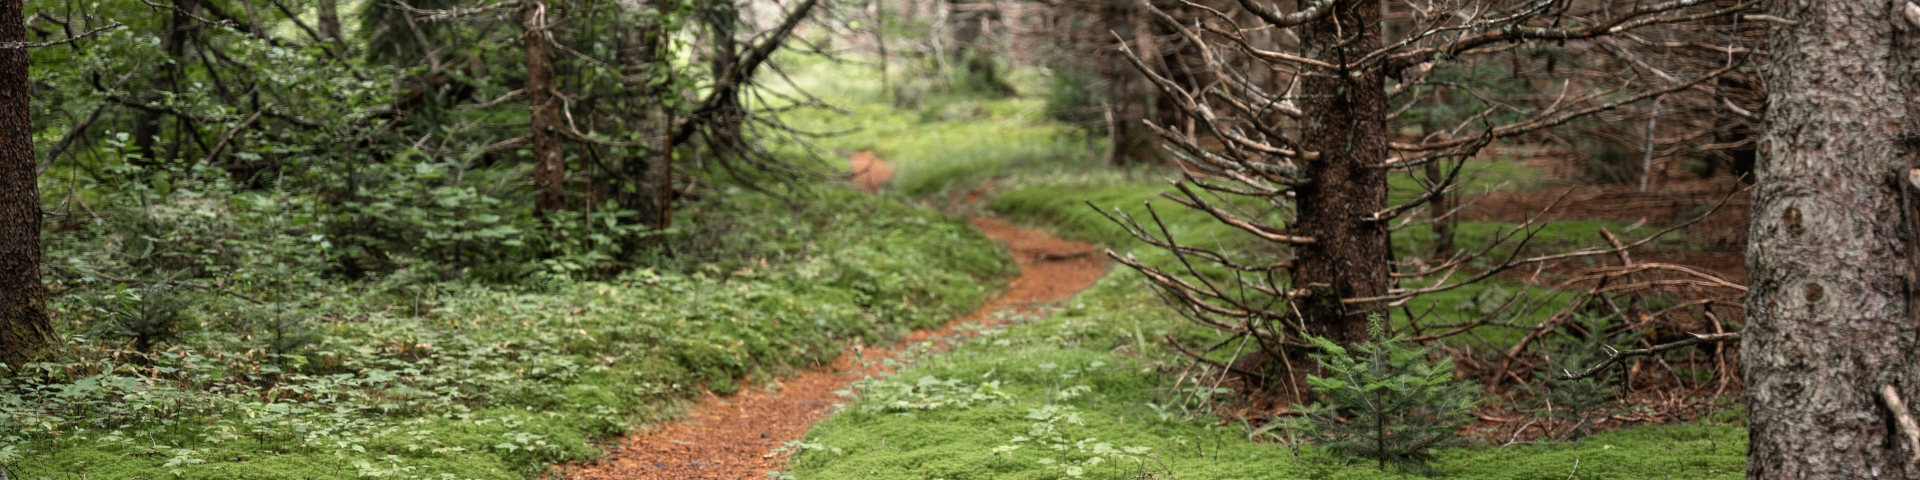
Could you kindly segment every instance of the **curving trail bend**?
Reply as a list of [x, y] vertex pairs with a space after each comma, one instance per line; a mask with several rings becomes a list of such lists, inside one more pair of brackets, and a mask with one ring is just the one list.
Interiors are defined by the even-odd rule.
[[[841, 398], [833, 393], [866, 376], [886, 371], [877, 358], [896, 358], [895, 350], [934, 338], [965, 335], [959, 326], [988, 326], [1002, 321], [1000, 311], [1031, 312], [1048, 303], [1061, 301], [1090, 286], [1107, 272], [1104, 260], [1091, 245], [1057, 238], [1047, 233], [1019, 228], [996, 218], [972, 217], [969, 222], [988, 236], [1007, 245], [1022, 273], [1011, 281], [1008, 291], [973, 312], [934, 329], [916, 331], [892, 348], [852, 345], [832, 365], [821, 365], [793, 377], [776, 381], [773, 389], [745, 388], [727, 399], [710, 394], [700, 400], [682, 420], [654, 426], [623, 439], [600, 460], [568, 473], [568, 479], [766, 479], [766, 472], [785, 468], [786, 453], [773, 451], [789, 441], [800, 439], [814, 423], [829, 416]], [[892, 169], [870, 152], [853, 155], [854, 183], [872, 194], [891, 180]]]

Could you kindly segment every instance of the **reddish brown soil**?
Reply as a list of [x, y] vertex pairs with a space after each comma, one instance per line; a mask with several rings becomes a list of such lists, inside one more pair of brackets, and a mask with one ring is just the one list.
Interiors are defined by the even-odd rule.
[[893, 168], [880, 159], [873, 153], [869, 151], [862, 151], [851, 156], [850, 161], [854, 181], [864, 191], [868, 193], [877, 193], [882, 187], [891, 182], [893, 175]]
[[[565, 474], [570, 479], [765, 479], [768, 471], [783, 469], [788, 454], [773, 450], [801, 437], [816, 422], [831, 414], [835, 403], [845, 400], [832, 392], [846, 388], [851, 382], [887, 370], [874, 360], [897, 357], [895, 350], [932, 339], [968, 335], [961, 327], [988, 326], [1004, 321], [1003, 311], [1033, 311], [1044, 304], [1060, 301], [1091, 285], [1107, 272], [1105, 262], [1090, 245], [1060, 239], [1042, 232], [1022, 229], [999, 220], [975, 217], [968, 220], [988, 236], [1007, 245], [1022, 274], [1010, 282], [1009, 291], [969, 314], [951, 321], [937, 329], [916, 331], [893, 348], [850, 346], [833, 364], [820, 366], [766, 388], [743, 388], [739, 394], [724, 398], [710, 394], [700, 400], [685, 419], [640, 431], [621, 441], [603, 459]], [[893, 171], [869, 152], [854, 156], [855, 182], [873, 192], [886, 183]]]

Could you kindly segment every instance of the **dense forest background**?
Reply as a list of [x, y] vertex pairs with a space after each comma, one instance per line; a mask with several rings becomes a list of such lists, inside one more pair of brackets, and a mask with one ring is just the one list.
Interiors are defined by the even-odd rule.
[[[1920, 5], [1882, 11], [1733, 0], [1441, 0], [1408, 2], [1215, 0], [500, 0], [48, 0], [0, 8], [0, 67], [6, 67], [0, 198], [0, 478], [617, 478], [623, 435], [698, 415], [707, 400], [779, 392], [794, 375], [852, 364], [829, 417], [793, 439], [759, 433], [754, 469], [777, 478], [1366, 478], [1413, 474], [1474, 478], [1716, 478], [1862, 469], [1910, 472], [1920, 430], [1902, 404], [1920, 385], [1893, 371], [1906, 341], [1915, 199], [1906, 111], [1861, 99], [1911, 84]], [[1102, 278], [1068, 300], [1004, 306], [1038, 264], [1087, 261]], [[1009, 232], [1099, 245], [1065, 253], [1004, 247]], [[1851, 61], [1820, 34], [1852, 22], [1870, 51]], [[1836, 438], [1860, 439], [1860, 448], [1807, 457], [1782, 454]], [[1874, 85], [1828, 91], [1826, 72], [1867, 72]], [[696, 456], [639, 478], [679, 476], [718, 460]]]

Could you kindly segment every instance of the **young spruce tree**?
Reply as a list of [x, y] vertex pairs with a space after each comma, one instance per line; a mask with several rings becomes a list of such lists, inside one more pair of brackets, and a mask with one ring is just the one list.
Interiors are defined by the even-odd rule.
[[1369, 340], [1344, 347], [1325, 337], [1309, 337], [1324, 353], [1314, 357], [1328, 375], [1307, 377], [1322, 401], [1305, 408], [1296, 404], [1292, 409], [1305, 413], [1294, 426], [1303, 435], [1336, 456], [1377, 460], [1383, 471], [1389, 461], [1406, 470], [1423, 471], [1434, 450], [1461, 442], [1455, 432], [1469, 422], [1468, 411], [1480, 402], [1471, 384], [1455, 381], [1452, 359], [1428, 360], [1431, 349], [1407, 341], [1402, 336], [1386, 337], [1382, 318], [1376, 314], [1368, 319]]

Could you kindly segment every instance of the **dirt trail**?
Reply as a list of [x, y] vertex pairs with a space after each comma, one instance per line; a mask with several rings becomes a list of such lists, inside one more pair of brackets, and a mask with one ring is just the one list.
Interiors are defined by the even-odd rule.
[[[968, 221], [990, 237], [1007, 245], [1022, 273], [1012, 281], [1007, 292], [965, 316], [950, 321], [938, 329], [916, 331], [893, 348], [851, 346], [832, 365], [818, 366], [792, 378], [780, 379], [771, 390], [750, 386], [728, 399], [709, 394], [695, 405], [686, 419], [634, 433], [601, 460], [566, 475], [578, 479], [765, 479], [768, 471], [783, 469], [788, 455], [772, 451], [789, 441], [799, 439], [816, 422], [831, 414], [832, 404], [845, 400], [832, 393], [865, 376], [883, 371], [878, 358], [896, 358], [895, 350], [933, 338], [965, 335], [958, 327], [998, 323], [1002, 311], [1033, 311], [1043, 304], [1063, 300], [1093, 284], [1106, 272], [1106, 264], [1090, 244], [1059, 239], [1043, 232], [1022, 229], [996, 219], [976, 217]], [[892, 169], [869, 152], [853, 155], [855, 182], [872, 193], [891, 179]]]
[[892, 181], [893, 173], [893, 168], [869, 151], [862, 151], [851, 156], [850, 161], [854, 181], [864, 191], [869, 194], [876, 193], [884, 186]]

